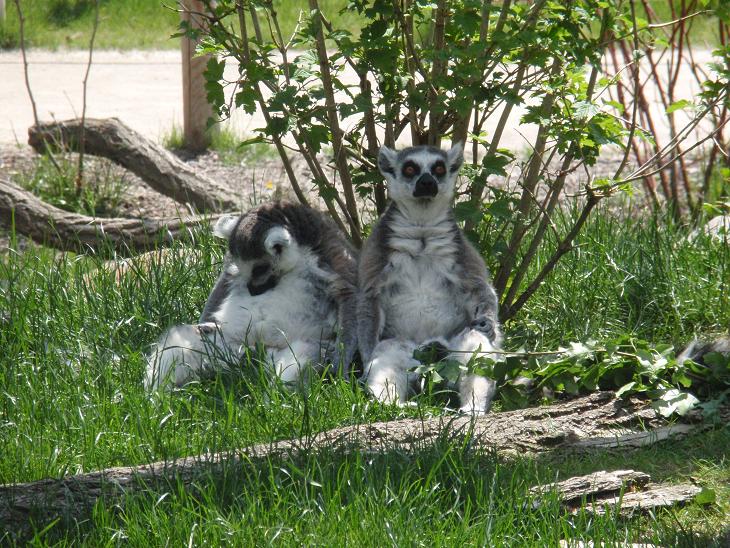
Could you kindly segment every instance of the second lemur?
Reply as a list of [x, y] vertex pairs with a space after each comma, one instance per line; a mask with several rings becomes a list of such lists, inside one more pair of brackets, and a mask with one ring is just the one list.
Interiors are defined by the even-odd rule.
[[[463, 146], [458, 144], [447, 152], [434, 147], [418, 146], [397, 152], [386, 147], [381, 148], [378, 158], [379, 169], [387, 182], [391, 203], [374, 228], [361, 253], [358, 276], [357, 332], [359, 349], [364, 366], [364, 378], [369, 391], [381, 401], [403, 403], [417, 387], [419, 375], [411, 371], [419, 364], [413, 357], [414, 349], [436, 341], [450, 351], [449, 357], [467, 365], [475, 352], [486, 352], [499, 348], [502, 339], [498, 321], [498, 303], [485, 262], [457, 225], [452, 207], [456, 177], [463, 162]], [[483, 413], [488, 411], [496, 390], [494, 380], [465, 371], [456, 383], [462, 412]]]

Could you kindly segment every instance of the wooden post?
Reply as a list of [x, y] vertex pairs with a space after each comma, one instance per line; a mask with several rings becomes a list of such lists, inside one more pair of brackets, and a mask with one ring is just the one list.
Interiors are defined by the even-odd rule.
[[[211, 132], [217, 130], [215, 125], [210, 130], [206, 130], [207, 120], [213, 115], [213, 111], [207, 100], [205, 86], [204, 72], [211, 55], [195, 57], [196, 42], [186, 37], [182, 37], [183, 114], [183, 127], [184, 143], [187, 148], [194, 151], [204, 151], [210, 143]], [[201, 0], [181, 0], [180, 4], [183, 9], [181, 16], [182, 20], [190, 22], [193, 28], [202, 28], [205, 22], [195, 13], [204, 13], [205, 7]]]

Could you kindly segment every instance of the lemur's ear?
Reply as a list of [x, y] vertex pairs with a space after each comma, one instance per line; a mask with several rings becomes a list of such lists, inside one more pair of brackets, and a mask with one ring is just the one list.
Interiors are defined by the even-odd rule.
[[233, 215], [225, 215], [219, 218], [214, 227], [213, 232], [214, 235], [220, 238], [228, 240], [230, 237], [239, 219], [239, 216]]
[[382, 175], [395, 175], [395, 168], [397, 156], [397, 152], [385, 146], [382, 146], [379, 151], [378, 156], [378, 166]]
[[456, 142], [452, 147], [447, 154], [447, 159], [450, 173], [456, 173], [460, 168], [463, 162], [463, 142]]
[[267, 252], [273, 257], [277, 257], [287, 248], [291, 245], [292, 237], [288, 230], [282, 226], [275, 226], [268, 231], [264, 241], [264, 246]]

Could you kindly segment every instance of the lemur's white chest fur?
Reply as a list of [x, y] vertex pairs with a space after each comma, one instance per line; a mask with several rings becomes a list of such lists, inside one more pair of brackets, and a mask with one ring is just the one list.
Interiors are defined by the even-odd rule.
[[327, 293], [331, 274], [318, 267], [316, 258], [310, 251], [303, 254], [294, 269], [282, 275], [275, 287], [261, 294], [253, 296], [249, 293], [245, 277], [235, 280], [228, 295], [214, 315], [228, 345], [252, 345], [258, 342], [272, 348], [286, 348], [296, 340], [325, 341], [334, 338], [336, 322], [336, 307], [332, 295]]
[[390, 249], [389, 260], [382, 274], [380, 297], [381, 311], [383, 315], [383, 327], [382, 338], [394, 337], [411, 340], [418, 343], [449, 336], [466, 325], [467, 319], [464, 307], [456, 304], [464, 301], [463, 296], [454, 294], [459, 281], [456, 258], [457, 248], [453, 221], [446, 216], [427, 224], [413, 224], [398, 211], [389, 226], [391, 233], [388, 243]]

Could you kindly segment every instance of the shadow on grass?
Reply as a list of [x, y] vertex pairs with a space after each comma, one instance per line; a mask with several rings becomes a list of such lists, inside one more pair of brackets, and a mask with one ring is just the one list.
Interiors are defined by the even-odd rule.
[[[647, 542], [663, 546], [721, 546], [730, 534], [725, 522], [730, 496], [730, 469], [725, 459], [730, 452], [730, 430], [726, 427], [637, 450], [616, 450], [585, 453], [548, 452], [538, 456], [502, 456], [493, 451], [472, 451], [467, 439], [456, 442], [444, 439], [413, 452], [394, 450], [383, 453], [323, 451], [256, 459], [232, 459], [220, 465], [201, 464], [190, 478], [165, 478], [119, 500], [99, 502], [81, 518], [61, 519], [51, 524], [36, 522], [34, 541], [40, 544], [62, 542], [98, 544], [122, 540], [133, 543], [166, 544], [231, 542], [247, 545], [273, 542], [378, 545], [465, 543], [481, 545], [556, 545], [562, 538], [606, 543]], [[708, 509], [695, 504], [630, 518], [566, 514], [553, 496], [536, 507], [528, 494], [529, 487], [599, 470], [628, 468], [648, 472], [654, 482], [694, 481], [717, 491], [717, 503]]]

